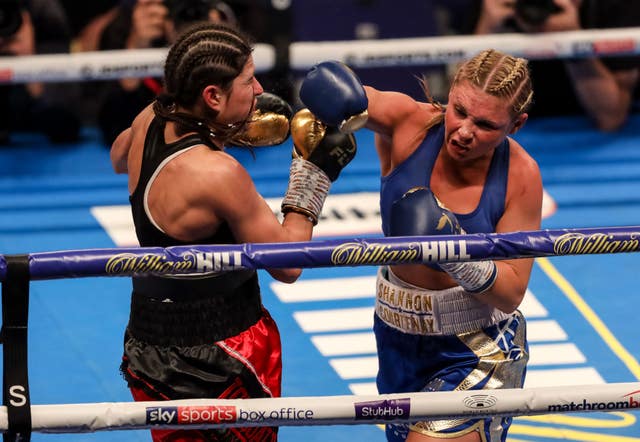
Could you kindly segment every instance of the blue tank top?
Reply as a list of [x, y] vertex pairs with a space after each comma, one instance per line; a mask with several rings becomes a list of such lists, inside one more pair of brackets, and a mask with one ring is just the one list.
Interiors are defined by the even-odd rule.
[[[401, 198], [404, 193], [415, 187], [430, 187], [431, 174], [438, 154], [444, 140], [444, 123], [430, 129], [422, 142], [412, 154], [389, 174], [381, 178], [380, 206], [383, 232], [387, 237], [388, 231], [389, 215], [393, 202]], [[490, 233], [495, 232], [496, 224], [504, 212], [509, 164], [509, 143], [507, 139], [495, 149], [479, 203], [475, 210], [467, 214], [455, 214], [464, 230], [468, 233]]]

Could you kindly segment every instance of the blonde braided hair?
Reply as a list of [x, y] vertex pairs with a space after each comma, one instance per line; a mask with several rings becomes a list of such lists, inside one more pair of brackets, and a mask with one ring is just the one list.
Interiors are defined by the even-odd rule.
[[528, 60], [512, 56], [493, 49], [488, 49], [481, 52], [471, 59], [461, 65], [454, 78], [452, 87], [461, 82], [467, 81], [489, 94], [498, 97], [508, 99], [511, 105], [511, 112], [514, 117], [527, 111], [532, 104], [533, 94], [532, 84], [528, 67]]

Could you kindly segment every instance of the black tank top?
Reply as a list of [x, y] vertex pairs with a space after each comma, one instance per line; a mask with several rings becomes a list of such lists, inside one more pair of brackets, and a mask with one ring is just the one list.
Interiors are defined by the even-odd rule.
[[141, 246], [146, 247], [156, 246], [161, 247], [167, 247], [177, 245], [200, 244], [234, 244], [236, 241], [226, 223], [222, 223], [218, 230], [211, 236], [187, 242], [181, 241], [166, 234], [153, 224], [145, 211], [144, 196], [151, 179], [165, 161], [196, 145], [205, 144], [213, 148], [211, 144], [206, 142], [200, 135], [191, 135], [169, 144], [165, 142], [164, 133], [166, 122], [158, 117], [154, 117], [150, 125], [145, 139], [140, 177], [136, 188], [129, 198], [137, 237]]
[[[236, 335], [257, 322], [262, 314], [259, 285], [256, 270], [247, 269], [193, 278], [148, 275], [132, 277], [133, 288], [130, 317], [127, 332], [129, 336], [152, 345], [166, 345], [191, 346], [214, 342]], [[223, 223], [213, 235], [185, 243], [162, 232], [148, 217], [144, 205], [144, 195], [155, 173], [174, 157], [197, 145], [204, 144], [216, 149], [198, 135], [191, 135], [167, 145], [164, 138], [165, 120], [155, 116], [150, 125], [145, 140], [139, 181], [130, 199], [135, 229], [140, 245], [144, 247], [167, 247], [177, 245], [206, 244], [237, 244], [227, 224]]]

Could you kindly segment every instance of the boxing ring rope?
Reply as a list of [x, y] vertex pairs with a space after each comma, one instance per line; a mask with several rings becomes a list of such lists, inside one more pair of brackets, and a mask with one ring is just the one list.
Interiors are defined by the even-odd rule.
[[441, 64], [461, 61], [475, 55], [483, 49], [492, 48], [529, 59], [602, 57], [606, 56], [640, 54], [640, 27], [535, 34], [526, 34], [518, 33], [395, 39], [379, 40], [361, 40], [338, 42], [300, 42], [292, 44], [290, 50], [291, 66], [296, 69], [306, 69], [321, 61], [332, 59], [343, 61], [354, 68], [425, 65]]
[[[146, 247], [47, 252], [28, 254], [29, 280], [99, 276], [127, 276], [135, 274], [204, 274], [212, 272], [246, 269], [324, 267], [471, 261], [490, 259], [497, 260], [551, 256], [640, 252], [640, 226], [578, 229], [561, 229], [504, 233], [377, 238], [281, 243], [222, 245], [175, 246], [166, 248]], [[7, 279], [7, 263], [5, 257], [0, 257], [0, 282]]]
[[[553, 58], [581, 58], [595, 56], [602, 57], [640, 54], [640, 27], [535, 34], [501, 34], [369, 40], [318, 42], [292, 42], [289, 48], [290, 68], [302, 70], [309, 68], [319, 61], [336, 59], [358, 68], [392, 66], [435, 65], [460, 61], [490, 47], [530, 59]], [[132, 77], [161, 76], [166, 49], [141, 49], [46, 55], [40, 55], [0, 58], [0, 83], [105, 80]], [[266, 44], [257, 44], [253, 55], [257, 72], [269, 71], [275, 64], [275, 48]]]
[[[161, 77], [164, 72], [163, 67], [167, 52], [167, 48], [151, 48], [145, 49], [119, 50], [38, 55], [5, 57], [0, 58], [0, 83], [53, 82], [85, 81], [94, 80], [112, 80], [124, 78], [143, 77]], [[257, 73], [271, 70], [275, 65], [275, 50], [272, 46], [265, 44], [257, 44], [254, 48], [253, 55]]]
[[[640, 408], [640, 383], [620, 383], [595, 386], [547, 387], [538, 388], [390, 394], [374, 396], [352, 396], [297, 397], [262, 399], [204, 399], [169, 401], [96, 403], [92, 404], [32, 405], [32, 431], [47, 433], [79, 433], [103, 430], [126, 430], [152, 428], [209, 428], [263, 426], [308, 426], [350, 424], [381, 424], [396, 422], [474, 417], [538, 415], [552, 413], [619, 411], [633, 411]], [[6, 406], [0, 409], [0, 431], [8, 429]]]
[[290, 243], [100, 249], [50, 252], [0, 256], [0, 279], [2, 283], [4, 380], [3, 384], [5, 405], [0, 410], [0, 431], [9, 432], [9, 440], [19, 440], [33, 431], [50, 432], [87, 432], [104, 430], [185, 426], [202, 428], [216, 426], [367, 424], [462, 416], [529, 415], [556, 412], [634, 410], [640, 407], [640, 383], [625, 383], [566, 388], [508, 389], [503, 390], [397, 394], [376, 396], [353, 396], [227, 400], [202, 399], [183, 401], [57, 405], [30, 405], [28, 384], [26, 340], [29, 280], [97, 276], [119, 276], [151, 274], [199, 274], [248, 268], [348, 266], [513, 259], [549, 256], [640, 252], [640, 226], [625, 227], [547, 230], [505, 233], [381, 238], [317, 241]]

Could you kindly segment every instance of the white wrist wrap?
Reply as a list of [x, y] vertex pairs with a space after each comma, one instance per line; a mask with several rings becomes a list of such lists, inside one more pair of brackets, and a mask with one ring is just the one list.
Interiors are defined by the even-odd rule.
[[326, 174], [317, 166], [309, 161], [299, 158], [294, 158], [291, 163], [289, 185], [281, 206], [282, 213], [287, 213], [292, 211], [300, 213], [310, 217], [315, 226], [317, 222], [320, 214], [326, 197], [331, 186], [331, 182]]
[[444, 270], [462, 287], [468, 292], [475, 294], [483, 293], [491, 288], [497, 278], [497, 267], [493, 261], [489, 260], [485, 261], [470, 262], [454, 263], [443, 263], [439, 266]]

